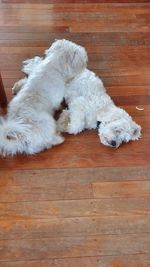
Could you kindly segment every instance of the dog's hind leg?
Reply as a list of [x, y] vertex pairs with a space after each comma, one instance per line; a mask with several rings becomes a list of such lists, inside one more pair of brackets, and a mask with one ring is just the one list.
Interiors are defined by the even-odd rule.
[[76, 134], [84, 130], [85, 128], [85, 109], [86, 105], [85, 100], [83, 97], [78, 97], [74, 101], [73, 100], [69, 106], [69, 120], [67, 132], [71, 134]]

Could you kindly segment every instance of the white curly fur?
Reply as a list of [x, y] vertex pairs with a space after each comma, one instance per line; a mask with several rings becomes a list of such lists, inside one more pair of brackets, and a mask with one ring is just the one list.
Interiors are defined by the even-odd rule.
[[[68, 105], [68, 109], [63, 110], [57, 123], [57, 130], [61, 132], [67, 132], [71, 134], [76, 134], [86, 129], [94, 129], [98, 128], [98, 133], [101, 143], [108, 146], [113, 147], [118, 147], [124, 142], [128, 142], [131, 140], [138, 140], [141, 136], [141, 126], [135, 123], [126, 111], [116, 106], [106, 91], [100, 78], [95, 75], [95, 73], [87, 69], [84, 69], [83, 72], [76, 76], [76, 77], [66, 84], [65, 99]], [[41, 62], [41, 58], [36, 57], [25, 63], [29, 63], [23, 68], [28, 75], [37, 65], [37, 61]], [[49, 50], [46, 50], [46, 56], [49, 52]], [[17, 86], [14, 90], [17, 91]], [[26, 81], [24, 78], [23, 83]]]
[[[32, 60], [27, 60], [24, 64], [23, 70], [28, 74], [30, 73], [29, 77], [25, 78], [15, 85], [14, 90], [19, 91], [17, 95], [13, 99], [10, 103], [7, 116], [6, 118], [0, 120], [0, 154], [4, 156], [7, 155], [13, 155], [17, 153], [22, 153], [33, 154], [57, 144], [61, 144], [64, 140], [63, 137], [58, 134], [56, 130], [56, 124], [52, 114], [59, 106], [65, 94], [65, 88], [64, 83], [80, 73], [86, 67], [87, 55], [85, 49], [67, 40], [58, 40], [52, 44], [46, 53], [46, 57], [43, 59], [37, 57]], [[19, 90], [22, 85], [21, 92]]]
[[92, 71], [86, 69], [71, 81], [67, 86], [65, 98], [69, 108], [63, 111], [57, 123], [59, 131], [63, 132], [67, 132], [71, 134], [76, 134], [86, 129], [95, 129], [97, 126], [97, 122], [99, 122], [98, 130], [98, 134], [101, 142], [105, 145], [118, 148], [122, 142], [127, 142], [131, 140], [136, 140], [140, 138], [141, 134], [141, 127], [135, 123], [126, 111], [116, 106], [108, 94], [107, 94], [102, 82]]

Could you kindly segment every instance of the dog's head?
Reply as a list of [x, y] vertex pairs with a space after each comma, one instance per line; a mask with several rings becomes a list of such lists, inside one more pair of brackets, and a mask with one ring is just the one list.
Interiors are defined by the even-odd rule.
[[130, 116], [126, 116], [125, 118], [120, 118], [113, 120], [101, 122], [98, 127], [98, 132], [100, 139], [101, 143], [107, 146], [117, 148], [124, 142], [126, 143], [132, 140], [138, 140], [141, 136], [141, 126], [140, 126], [134, 122]]
[[58, 40], [53, 43], [50, 48], [45, 51], [46, 58], [52, 55], [53, 54], [57, 60], [56, 61], [56, 66], [54, 67], [58, 68], [61, 73], [63, 73], [64, 76], [66, 80], [72, 79], [73, 78], [78, 74], [82, 72], [86, 66], [88, 58], [87, 55], [86, 50], [82, 47], [70, 41], [63, 39], [62, 40]]

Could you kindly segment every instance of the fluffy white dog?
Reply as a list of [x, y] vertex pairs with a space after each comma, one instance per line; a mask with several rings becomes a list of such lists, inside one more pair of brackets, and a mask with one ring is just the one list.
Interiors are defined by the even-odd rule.
[[127, 112], [120, 108], [116, 107], [114, 103], [108, 94], [107, 94], [102, 82], [92, 71], [86, 69], [71, 81], [67, 86], [66, 94], [65, 99], [68, 105], [68, 109], [63, 110], [58, 121], [58, 127], [59, 131], [63, 132], [67, 132], [71, 134], [76, 134], [86, 129], [94, 129], [98, 128], [98, 133], [100, 140], [104, 145], [117, 148], [121, 143], [139, 139], [141, 135], [141, 127], [134, 122]]
[[[0, 154], [4, 156], [7, 155], [13, 155], [17, 153], [22, 153], [33, 154], [57, 144], [63, 143], [64, 138], [57, 133], [55, 121], [53, 117], [53, 113], [59, 106], [65, 94], [65, 88], [64, 83], [73, 78], [85, 68], [87, 60], [87, 55], [85, 49], [67, 40], [58, 40], [52, 44], [52, 46], [46, 51], [46, 55], [44, 59], [37, 58], [33, 60], [34, 62], [34, 68], [31, 68], [33, 64], [32, 60], [27, 61], [24, 70], [26, 73], [30, 74], [28, 78], [25, 78], [15, 85], [16, 89], [22, 87], [16, 97], [14, 97], [9, 106], [7, 117], [0, 119]], [[35, 63], [37, 59], [38, 64]]]

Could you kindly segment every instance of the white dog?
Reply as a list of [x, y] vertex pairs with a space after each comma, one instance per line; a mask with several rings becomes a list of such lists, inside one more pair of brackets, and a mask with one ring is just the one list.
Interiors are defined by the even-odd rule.
[[122, 142], [128, 142], [131, 140], [136, 140], [140, 138], [141, 134], [141, 127], [134, 122], [127, 112], [120, 108], [115, 106], [115, 105], [111, 98], [107, 94], [102, 82], [92, 71], [86, 69], [71, 81], [67, 86], [66, 94], [65, 99], [68, 105], [68, 109], [63, 110], [58, 121], [58, 130], [62, 132], [67, 132], [71, 134], [76, 134], [86, 129], [94, 129], [97, 127], [101, 143], [107, 146], [115, 147], [115, 148], [119, 147]]
[[27, 61], [25, 68], [26, 73], [30, 72], [29, 77], [24, 79], [19, 82], [19, 86], [22, 86], [22, 90], [14, 97], [9, 106], [8, 111], [7, 119], [0, 119], [0, 154], [4, 156], [7, 155], [13, 155], [17, 153], [22, 153], [33, 154], [57, 144], [63, 143], [64, 138], [57, 134], [55, 121], [53, 117], [53, 113], [59, 106], [65, 94], [65, 88], [64, 83], [73, 78], [85, 68], [87, 60], [87, 55], [85, 49], [67, 40], [58, 40], [52, 44], [52, 45], [46, 52], [46, 57], [43, 59], [38, 58], [38, 64], [34, 64], [34, 68], [31, 72], [32, 60]]

